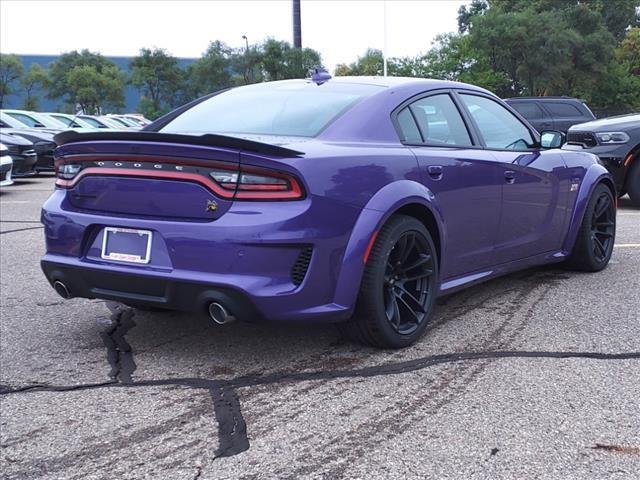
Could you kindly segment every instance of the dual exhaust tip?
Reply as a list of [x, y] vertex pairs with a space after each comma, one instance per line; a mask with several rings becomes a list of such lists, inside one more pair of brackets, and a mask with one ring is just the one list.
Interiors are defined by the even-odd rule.
[[[208, 312], [209, 316], [216, 324], [223, 325], [235, 321], [236, 319], [224, 306], [217, 302], [211, 302], [208, 307]], [[52, 284], [55, 290], [62, 298], [67, 299], [72, 298], [72, 294], [66, 284], [59, 280], [57, 280]]]
[[210, 317], [216, 324], [223, 325], [235, 321], [236, 319], [224, 306], [217, 302], [213, 302], [209, 304], [208, 311]]
[[53, 283], [53, 286], [55, 290], [61, 297], [65, 299], [69, 299], [72, 298], [72, 295], [66, 284], [61, 281], [57, 280]]

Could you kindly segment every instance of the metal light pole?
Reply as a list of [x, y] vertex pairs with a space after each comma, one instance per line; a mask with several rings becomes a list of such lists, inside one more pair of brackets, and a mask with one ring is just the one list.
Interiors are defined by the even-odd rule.
[[246, 47], [245, 52], [245, 62], [246, 62], [244, 74], [243, 76], [246, 84], [250, 83], [253, 79], [253, 69], [249, 67], [249, 48], [248, 39], [246, 35], [242, 35], [242, 39], [244, 39]]
[[298, 49], [302, 49], [301, 30], [301, 15], [300, 0], [293, 0], [292, 18], [293, 24], [293, 47]]
[[383, 0], [383, 76], [387, 77], [387, 5], [386, 0]]

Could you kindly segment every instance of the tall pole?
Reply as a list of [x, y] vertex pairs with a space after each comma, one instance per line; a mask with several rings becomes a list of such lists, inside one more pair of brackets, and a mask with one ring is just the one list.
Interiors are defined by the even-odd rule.
[[293, 47], [298, 49], [302, 49], [301, 30], [301, 15], [300, 0], [293, 0], [293, 13], [292, 17], [293, 23]]
[[387, 5], [386, 0], [383, 0], [383, 74], [386, 78], [387, 74]]

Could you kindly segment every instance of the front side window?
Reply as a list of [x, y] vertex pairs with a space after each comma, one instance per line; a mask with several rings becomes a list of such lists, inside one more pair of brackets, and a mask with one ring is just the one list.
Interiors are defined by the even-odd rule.
[[[451, 97], [447, 94], [438, 94], [420, 99], [410, 105], [409, 108], [416, 122], [425, 144], [432, 145], [471, 146], [472, 142], [464, 122]], [[398, 118], [400, 123], [400, 114]]]
[[461, 99], [473, 118], [484, 140], [487, 147], [491, 148], [509, 150], [527, 150], [535, 144], [534, 138], [528, 128], [506, 108], [494, 100], [476, 95], [460, 94]]

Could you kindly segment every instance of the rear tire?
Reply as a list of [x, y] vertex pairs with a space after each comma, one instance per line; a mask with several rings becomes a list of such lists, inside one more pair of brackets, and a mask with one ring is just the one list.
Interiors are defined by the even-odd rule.
[[339, 326], [342, 332], [354, 341], [375, 347], [396, 349], [410, 346], [422, 336], [429, 321], [433, 309], [438, 286], [438, 266], [436, 249], [430, 233], [422, 223], [413, 217], [402, 215], [394, 215], [379, 231], [366, 264], [362, 279], [354, 316], [350, 321]]
[[640, 156], [636, 156], [633, 162], [628, 171], [626, 180], [625, 185], [625, 189], [629, 195], [634, 206], [640, 209]]
[[590, 198], [580, 227], [572, 253], [567, 262], [569, 268], [580, 271], [595, 272], [605, 268], [611, 257], [615, 240], [616, 215], [614, 198], [609, 188], [603, 184], [598, 184]]

